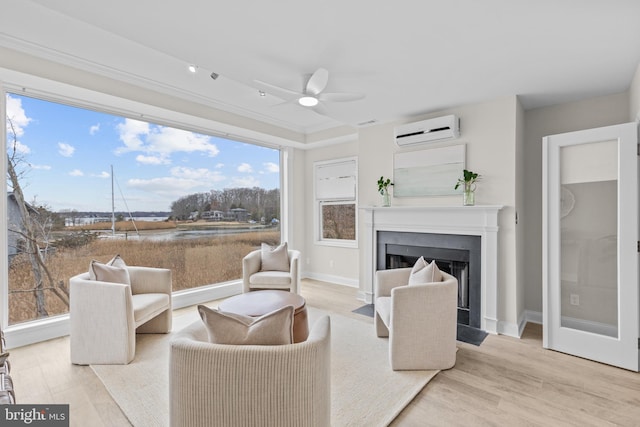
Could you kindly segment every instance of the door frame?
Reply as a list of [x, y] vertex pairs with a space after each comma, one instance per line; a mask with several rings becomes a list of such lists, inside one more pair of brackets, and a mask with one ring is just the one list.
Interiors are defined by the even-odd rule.
[[[638, 340], [640, 327], [638, 282], [639, 278], [638, 266], [639, 262], [638, 246], [639, 237], [638, 214], [639, 194], [638, 175], [638, 123], [629, 123], [543, 137], [543, 314], [543, 347], [635, 371], [639, 368]], [[618, 337], [611, 337], [561, 326], [560, 298], [560, 147], [607, 141], [616, 140], [618, 148], [618, 205], [617, 209], [618, 303]]]

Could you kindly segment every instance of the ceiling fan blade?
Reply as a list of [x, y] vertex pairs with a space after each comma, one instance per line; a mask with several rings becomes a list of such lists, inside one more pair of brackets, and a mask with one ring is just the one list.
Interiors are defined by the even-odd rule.
[[321, 115], [326, 116], [328, 112], [324, 106], [320, 103], [315, 106], [310, 108], [313, 110], [313, 111]]
[[306, 85], [305, 92], [316, 96], [322, 92], [325, 88], [328, 82], [328, 71], [323, 68], [319, 68], [312, 74], [308, 81]]
[[321, 93], [318, 98], [322, 101], [335, 102], [345, 102], [356, 101], [365, 98], [365, 95], [360, 93]]
[[289, 101], [297, 99], [303, 95], [303, 94], [295, 91], [277, 86], [258, 80], [254, 80], [254, 82], [261, 86], [265, 89], [265, 92], [269, 93], [275, 96], [283, 99]]

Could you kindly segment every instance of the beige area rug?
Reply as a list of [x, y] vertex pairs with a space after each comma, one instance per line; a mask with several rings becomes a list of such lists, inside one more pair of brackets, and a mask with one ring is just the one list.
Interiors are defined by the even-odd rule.
[[[439, 371], [391, 371], [388, 360], [388, 341], [377, 337], [370, 319], [358, 320], [327, 312], [331, 319], [332, 344], [332, 385], [332, 426], [387, 426]], [[93, 369], [132, 424], [137, 427], [167, 426], [169, 419], [168, 358], [170, 335], [137, 335], [136, 359], [128, 365], [91, 365]], [[175, 317], [172, 330], [177, 331], [199, 319], [195, 312]], [[325, 312], [309, 307], [309, 317], [310, 325]]]

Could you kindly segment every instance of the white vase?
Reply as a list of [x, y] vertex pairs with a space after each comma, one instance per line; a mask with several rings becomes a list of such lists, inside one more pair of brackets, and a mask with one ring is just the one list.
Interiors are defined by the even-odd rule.
[[382, 193], [382, 206], [385, 207], [390, 207], [391, 205], [391, 200], [390, 195], [388, 189], [385, 188]]
[[466, 182], [464, 186], [463, 199], [463, 205], [466, 206], [473, 206], [475, 203], [475, 192], [476, 186], [473, 184], [466, 184]]

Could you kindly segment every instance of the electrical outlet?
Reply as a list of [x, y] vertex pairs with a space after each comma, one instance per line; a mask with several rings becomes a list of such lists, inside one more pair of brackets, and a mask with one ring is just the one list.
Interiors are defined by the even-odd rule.
[[579, 300], [579, 295], [577, 294], [571, 294], [570, 297], [570, 304], [575, 306], [579, 306], [580, 305]]

